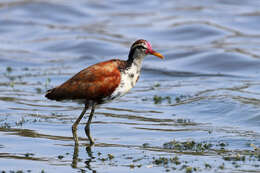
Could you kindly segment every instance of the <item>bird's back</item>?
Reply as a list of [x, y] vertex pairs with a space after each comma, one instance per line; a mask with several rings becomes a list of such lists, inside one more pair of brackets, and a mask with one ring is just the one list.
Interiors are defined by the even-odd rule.
[[119, 85], [121, 79], [120, 70], [125, 68], [126, 64], [126, 61], [116, 59], [103, 62], [88, 67], [88, 68], [84, 69], [71, 78], [67, 81], [59, 86], [49, 90], [45, 96], [49, 99], [58, 101], [65, 100], [76, 100], [91, 101], [102, 102], [104, 98], [109, 97]]

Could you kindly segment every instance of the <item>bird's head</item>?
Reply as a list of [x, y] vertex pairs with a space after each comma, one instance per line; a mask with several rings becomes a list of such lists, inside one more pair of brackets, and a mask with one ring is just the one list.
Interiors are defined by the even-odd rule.
[[134, 59], [136, 57], [143, 57], [149, 54], [156, 56], [162, 59], [164, 58], [164, 56], [157, 52], [152, 49], [151, 45], [148, 41], [141, 39], [136, 41], [135, 41], [131, 47], [130, 49], [129, 56], [129, 60], [130, 58]]

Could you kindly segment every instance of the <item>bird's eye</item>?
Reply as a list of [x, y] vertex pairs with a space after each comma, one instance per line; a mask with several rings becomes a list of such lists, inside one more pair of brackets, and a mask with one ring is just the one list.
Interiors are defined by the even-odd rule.
[[141, 49], [146, 50], [147, 48], [143, 46], [139, 46]]

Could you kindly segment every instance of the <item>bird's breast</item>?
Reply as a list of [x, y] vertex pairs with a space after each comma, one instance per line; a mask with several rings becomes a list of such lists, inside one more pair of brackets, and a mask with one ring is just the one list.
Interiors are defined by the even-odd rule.
[[140, 72], [140, 68], [139, 68], [136, 66], [132, 66], [131, 68], [127, 69], [126, 70], [121, 72], [121, 78], [120, 82], [118, 86], [112, 94], [111, 97], [111, 99], [116, 99], [114, 98], [120, 97], [126, 94], [130, 89], [134, 87], [137, 82], [139, 78]]

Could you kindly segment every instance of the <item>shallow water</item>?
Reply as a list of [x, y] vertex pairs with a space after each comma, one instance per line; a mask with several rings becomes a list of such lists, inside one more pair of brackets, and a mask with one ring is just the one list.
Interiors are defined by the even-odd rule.
[[[260, 13], [260, 1], [255, 0], [247, 1], [238, 0], [220, 1], [193, 0], [173, 1], [168, 0], [162, 1], [155, 0], [145, 1], [73, 1], [61, 0], [57, 1], [11, 0], [0, 1], [0, 106], [0, 171], [47, 172], [164, 172], [174, 171], [179, 172], [260, 172], [260, 166], [260, 58]], [[153, 57], [147, 57], [144, 63], [140, 80], [131, 92], [118, 100], [101, 106], [97, 110], [91, 126], [92, 134], [97, 144], [90, 148], [84, 133], [84, 125], [87, 115], [79, 127], [80, 147], [75, 147], [72, 139], [71, 126], [84, 106], [69, 102], [63, 103], [48, 100], [43, 96], [46, 90], [60, 84], [81, 69], [97, 62], [114, 58], [126, 59], [130, 45], [139, 38], [148, 39], [152, 44], [153, 48], [167, 57], [162, 61]]]

